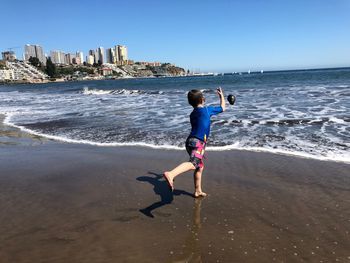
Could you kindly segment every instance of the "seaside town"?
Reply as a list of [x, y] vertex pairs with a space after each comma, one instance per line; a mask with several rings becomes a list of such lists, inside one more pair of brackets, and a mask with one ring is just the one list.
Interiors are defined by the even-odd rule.
[[49, 55], [46, 55], [42, 46], [27, 44], [24, 47], [23, 59], [21, 60], [16, 57], [16, 53], [12, 50], [20, 47], [12, 47], [2, 53], [2, 60], [0, 60], [0, 83], [44, 83], [52, 81], [58, 82], [69, 81], [110, 79], [144, 77], [165, 77], [184, 76], [188, 74], [184, 69], [170, 63], [138, 61], [130, 60], [128, 56], [128, 48], [124, 45], [116, 45], [112, 48], [105, 49], [101, 47], [89, 50], [85, 58], [83, 52], [68, 53], [58, 50], [52, 50]]

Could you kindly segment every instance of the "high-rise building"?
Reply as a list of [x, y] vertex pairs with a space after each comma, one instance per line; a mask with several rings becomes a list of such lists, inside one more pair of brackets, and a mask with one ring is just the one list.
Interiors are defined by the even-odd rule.
[[38, 45], [35, 45], [36, 56], [39, 60], [41, 62], [45, 65], [46, 63], [46, 58], [42, 47]]
[[104, 62], [109, 63], [110, 63], [111, 57], [111, 50], [112, 49], [108, 48], [106, 50], [106, 58], [105, 56], [106, 60], [105, 58], [106, 61]]
[[54, 50], [55, 51], [50, 51], [50, 53], [51, 61], [55, 64], [62, 64], [60, 58], [61, 60], [60, 51]]
[[[96, 56], [96, 51], [94, 50], [89, 50], [88, 55], [86, 58], [88, 64], [93, 65], [91, 64], [97, 63]], [[89, 56], [92, 56], [93, 58], [93, 63], [89, 63], [88, 62]], [[91, 62], [91, 60], [89, 61], [90, 62]]]
[[50, 55], [51, 61], [55, 64], [60, 64], [60, 52], [55, 50], [56, 51], [50, 51]]
[[94, 56], [92, 55], [88, 55], [86, 58], [86, 63], [89, 65], [93, 65], [94, 63]]
[[66, 55], [65, 53], [65, 60], [66, 64], [73, 64], [73, 59], [75, 58], [74, 54], [67, 53]]
[[59, 54], [59, 60], [61, 64], [67, 64], [66, 59], [65, 61], [65, 56], [66, 54], [65, 53], [61, 51]]
[[106, 51], [106, 63], [115, 63], [115, 55], [114, 55], [115, 53], [113, 48], [107, 48]]
[[16, 60], [16, 56], [14, 52], [12, 51], [4, 51], [6, 52], [2, 52], [2, 59], [6, 61], [14, 61]]
[[25, 56], [25, 60], [28, 61], [30, 57], [36, 57], [35, 46], [33, 45], [26, 44], [24, 49], [25, 53], [24, 51], [25, 55], [23, 56]]
[[65, 55], [65, 64], [70, 64], [70, 54], [68, 53], [66, 54]]
[[97, 64], [98, 64], [100, 60], [99, 59], [99, 53], [97, 52], [95, 52], [94, 57], [94, 63]]
[[73, 56], [72, 62], [73, 64], [80, 65], [81, 63], [80, 56], [75, 56], [74, 58]]
[[115, 63], [119, 61], [119, 50], [117, 44], [114, 48], [115, 61], [113, 62]]
[[39, 59], [39, 61], [43, 63], [44, 64], [46, 64], [46, 58], [44, 54], [43, 48], [41, 46], [37, 45], [32, 45], [26, 44], [24, 49], [25, 49], [24, 59], [28, 61], [30, 57], [35, 57]]
[[100, 58], [99, 59], [98, 49], [94, 50], [90, 49], [89, 51], [89, 55], [93, 56], [94, 58], [94, 63], [97, 64], [98, 64], [98, 62]]
[[119, 61], [126, 61], [128, 60], [127, 47], [122, 45], [118, 45]]
[[105, 61], [104, 48], [103, 47], [99, 47], [97, 50], [98, 56], [98, 64], [102, 64], [106, 62]]
[[76, 60], [76, 61], [80, 61], [79, 65], [80, 63], [81, 65], [84, 61], [83, 54], [83, 52], [79, 51], [76, 52], [76, 57], [80, 59]]
[[111, 48], [111, 63], [115, 64], [116, 62], [115, 49], [113, 48]]
[[50, 52], [51, 61], [55, 64], [69, 64], [67, 63], [66, 62], [65, 57], [65, 53], [62, 51], [55, 50]]

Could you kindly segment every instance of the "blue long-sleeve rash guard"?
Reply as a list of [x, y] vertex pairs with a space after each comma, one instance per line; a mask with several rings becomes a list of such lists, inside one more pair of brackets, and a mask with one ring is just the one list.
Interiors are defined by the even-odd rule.
[[210, 132], [210, 126], [211, 122], [210, 117], [214, 115], [216, 115], [222, 112], [223, 112], [223, 110], [221, 106], [209, 106], [205, 107], [195, 107], [190, 115], [190, 120], [192, 128], [191, 130], [190, 137], [194, 137], [206, 142], [209, 136]]

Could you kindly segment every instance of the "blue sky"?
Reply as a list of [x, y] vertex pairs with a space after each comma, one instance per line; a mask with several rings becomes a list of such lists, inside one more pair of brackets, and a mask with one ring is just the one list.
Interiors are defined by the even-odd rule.
[[102, 46], [106, 48], [119, 44], [127, 45], [130, 59], [138, 61], [153, 61], [172, 62], [187, 69], [224, 72], [248, 70], [263, 70], [350, 66], [350, 1], [346, 0], [291, 0], [215, 1], [193, 1], [189, 0], [163, 1], [158, 0], [138, 1], [134, 0], [122, 1], [95, 1], [90, 0], [80, 1], [35, 1], [3, 0], [1, 4], [2, 13], [1, 21], [7, 25], [2, 27], [0, 50], [4, 50], [8, 47], [21, 46], [15, 52], [21, 57], [24, 44], [41, 44], [48, 55], [50, 50], [62, 50], [68, 52], [83, 51], [85, 55], [88, 50]]

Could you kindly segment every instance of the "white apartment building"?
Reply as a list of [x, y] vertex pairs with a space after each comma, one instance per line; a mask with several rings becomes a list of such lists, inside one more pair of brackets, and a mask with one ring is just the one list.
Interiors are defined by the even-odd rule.
[[75, 57], [75, 55], [70, 53], [66, 53], [68, 54], [65, 54], [65, 63], [68, 64], [73, 64], [73, 60]]
[[32, 45], [26, 44], [24, 48], [25, 51], [24, 56], [25, 60], [28, 61], [30, 57], [35, 57], [39, 59], [39, 61], [45, 65], [46, 63], [46, 58], [44, 54], [43, 48], [41, 46], [37, 45]]
[[46, 59], [43, 48], [41, 46], [37, 45], [35, 45], [36, 56], [39, 60], [39, 61], [45, 65], [46, 63]]
[[100, 62], [101, 64], [105, 63], [105, 54], [104, 54], [105, 52], [103, 47], [100, 47], [98, 48], [96, 53], [98, 54], [98, 58], [97, 63]]
[[26, 44], [24, 50], [25, 51], [24, 56], [25, 60], [28, 61], [30, 57], [36, 57], [36, 55], [35, 46], [33, 45]]
[[88, 55], [86, 58], [86, 63], [89, 65], [93, 65], [94, 63], [94, 56], [92, 55]]
[[114, 48], [114, 52], [115, 60], [113, 63], [115, 63], [119, 61], [119, 50], [117, 44]]
[[54, 64], [66, 64], [65, 61], [65, 56], [64, 52], [56, 50], [55, 51], [51, 51], [50, 54], [51, 59]]
[[83, 52], [79, 51], [77, 51], [76, 54], [76, 58], [79, 58], [75, 61], [80, 61], [79, 65], [80, 63], [81, 65], [84, 61]]
[[20, 61], [16, 62], [7, 62], [6, 65], [8, 69], [4, 72], [0, 73], [3, 78], [7, 78], [3, 80], [9, 80], [13, 81], [20, 80], [26, 80], [30, 82], [41, 81], [47, 79], [48, 77], [46, 74], [40, 71], [31, 65], [25, 62], [21, 62]]
[[115, 64], [117, 60], [115, 53], [115, 49], [113, 48], [110, 48], [106, 49], [106, 59], [105, 63], [108, 63]]
[[13, 70], [6, 69], [2, 69], [1, 71], [0, 69], [0, 81], [4, 81], [11, 80], [13, 77]]
[[119, 61], [127, 61], [128, 59], [127, 47], [122, 45], [118, 45], [118, 51], [119, 57]]

